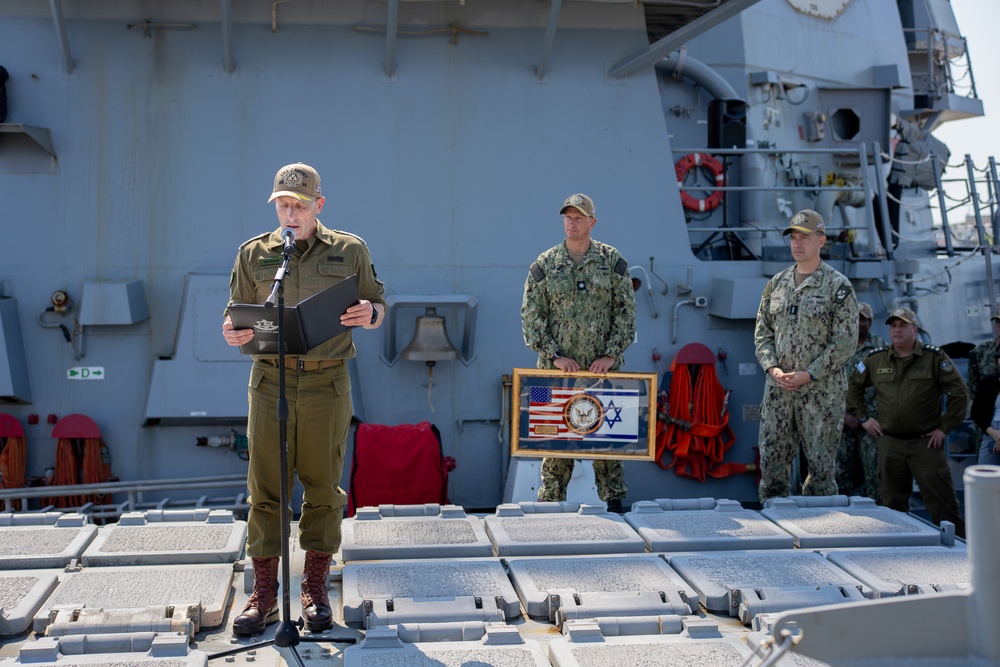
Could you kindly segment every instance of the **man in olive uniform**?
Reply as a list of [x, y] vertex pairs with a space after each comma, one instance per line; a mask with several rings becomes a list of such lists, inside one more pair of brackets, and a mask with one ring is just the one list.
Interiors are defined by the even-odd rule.
[[[880, 493], [882, 505], [908, 513], [914, 478], [931, 519], [938, 525], [943, 519], [954, 523], [958, 537], [964, 537], [965, 531], [944, 447], [946, 435], [964, 420], [968, 404], [968, 392], [960, 373], [946, 353], [934, 346], [924, 345], [917, 339], [918, 327], [915, 313], [907, 308], [896, 308], [888, 316], [892, 345], [872, 353], [855, 368], [851, 376], [848, 393], [848, 409], [857, 416], [863, 427], [876, 440], [879, 454]], [[877, 391], [878, 417], [868, 415], [864, 398], [865, 388], [873, 385]], [[942, 398], [947, 407], [942, 415]]]
[[808, 209], [796, 213], [782, 234], [790, 236], [790, 245], [795, 264], [774, 276], [764, 288], [755, 327], [756, 356], [767, 376], [762, 404], [759, 443], [761, 481], [758, 490], [761, 503], [771, 498], [791, 495], [791, 464], [801, 449], [805, 457], [809, 473], [802, 486], [802, 495], [832, 495], [837, 493], [835, 455], [839, 442], [845, 408], [846, 376], [844, 366], [855, 350], [858, 334], [858, 307], [854, 289], [846, 277], [821, 260], [820, 252], [826, 241], [824, 219], [816, 212]]
[[[288, 474], [297, 474], [304, 490], [298, 538], [305, 555], [301, 597], [305, 629], [316, 632], [332, 627], [333, 618], [326, 587], [331, 557], [339, 548], [346, 494], [339, 488], [352, 409], [349, 372], [345, 361], [357, 355], [349, 329], [299, 356], [285, 356], [285, 397], [288, 403], [287, 432]], [[376, 276], [367, 244], [355, 235], [326, 228], [317, 218], [324, 205], [319, 174], [310, 166], [298, 163], [282, 167], [275, 176], [270, 202], [275, 202], [279, 228], [252, 238], [240, 246], [231, 276], [229, 304], [264, 304], [271, 293], [275, 276], [283, 261], [283, 231], [292, 229], [295, 239], [283, 285], [285, 302], [292, 305], [357, 273], [361, 301], [340, 313], [330, 313], [346, 326], [376, 329], [385, 315], [384, 285]], [[232, 624], [236, 635], [258, 634], [278, 619], [277, 592], [281, 537], [280, 514], [282, 510], [280, 497], [278, 399], [279, 368], [277, 354], [254, 354], [248, 390], [249, 410], [247, 432], [250, 455], [248, 473], [249, 504], [247, 553], [253, 560], [254, 586], [248, 605]], [[222, 333], [230, 346], [244, 345], [254, 338], [254, 329], [235, 329], [226, 312]]]
[[[865, 431], [855, 415], [848, 411], [844, 414], [844, 427], [836, 457], [837, 467], [837, 485], [840, 493], [850, 495], [857, 486], [855, 482], [859, 472], [863, 472], [865, 495], [878, 503], [878, 455], [874, 439]], [[869, 304], [859, 301], [858, 340], [856, 351], [846, 366], [848, 377], [855, 367], [872, 352], [887, 345], [885, 340], [870, 332], [873, 319], [873, 309]], [[871, 417], [876, 416], [876, 392], [872, 386], [866, 390], [865, 399], [867, 414]]]
[[[541, 254], [531, 266], [525, 284], [521, 311], [523, 335], [526, 344], [538, 353], [537, 367], [572, 373], [583, 370], [601, 374], [617, 370], [623, 362], [623, 353], [635, 338], [636, 306], [627, 262], [615, 248], [591, 238], [591, 231], [596, 223], [595, 203], [586, 194], [576, 194], [567, 198], [561, 209], [566, 240]], [[593, 464], [599, 497], [607, 503], [609, 511], [622, 511], [622, 502], [627, 493], [623, 466], [620, 460], [595, 459]], [[542, 482], [537, 498], [546, 501], [563, 501], [574, 465], [572, 458], [544, 458], [542, 462]]]

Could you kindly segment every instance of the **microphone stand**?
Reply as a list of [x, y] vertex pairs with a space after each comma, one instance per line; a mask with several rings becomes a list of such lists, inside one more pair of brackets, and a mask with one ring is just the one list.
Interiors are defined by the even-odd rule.
[[288, 486], [287, 421], [289, 413], [285, 390], [285, 372], [284, 303], [283, 282], [286, 275], [290, 272], [288, 267], [294, 248], [285, 243], [282, 251], [283, 263], [276, 273], [271, 294], [264, 303], [265, 308], [273, 308], [277, 301], [278, 343], [278, 396], [276, 414], [279, 426], [280, 522], [281, 541], [280, 570], [282, 596], [280, 620], [272, 640], [266, 640], [209, 656], [209, 660], [228, 656], [272, 645], [287, 649], [298, 667], [305, 666], [295, 647], [301, 642], [326, 642], [346, 644], [356, 644], [356, 639], [352, 637], [337, 638], [323, 637], [301, 637], [298, 630], [303, 624], [301, 617], [296, 621], [290, 620], [290, 492]]

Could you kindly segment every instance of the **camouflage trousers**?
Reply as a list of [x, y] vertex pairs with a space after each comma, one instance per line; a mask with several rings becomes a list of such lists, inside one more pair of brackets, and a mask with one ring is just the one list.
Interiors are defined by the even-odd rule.
[[855, 431], [844, 428], [836, 456], [836, 480], [839, 492], [849, 496], [858, 486], [855, 481], [863, 471], [864, 487], [864, 495], [879, 503], [878, 452], [876, 443], [862, 427]]
[[[574, 468], [574, 458], [543, 458], [541, 468], [542, 483], [538, 493], [538, 499], [545, 501], [565, 501], [569, 482]], [[615, 499], [624, 500], [628, 492], [624, 477], [624, 468], [621, 460], [595, 459], [593, 463], [596, 484], [599, 497], [604, 502]]]
[[761, 504], [770, 498], [790, 496], [791, 490], [791, 465], [800, 448], [805, 457], [809, 473], [802, 486], [802, 495], [833, 495], [837, 493], [835, 456], [839, 443], [846, 400], [844, 387], [838, 382], [807, 384], [808, 390], [785, 391], [769, 378], [766, 382], [761, 411], [759, 446], [761, 479], [758, 491]]

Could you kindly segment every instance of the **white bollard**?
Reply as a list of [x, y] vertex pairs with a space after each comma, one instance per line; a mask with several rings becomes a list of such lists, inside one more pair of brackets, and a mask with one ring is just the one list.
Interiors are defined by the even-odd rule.
[[989, 659], [1000, 660], [1000, 612], [1000, 560], [997, 556], [1000, 552], [1000, 466], [977, 465], [967, 468], [964, 474], [967, 538], [971, 570], [972, 594], [972, 612], [970, 621], [976, 624], [977, 655]]

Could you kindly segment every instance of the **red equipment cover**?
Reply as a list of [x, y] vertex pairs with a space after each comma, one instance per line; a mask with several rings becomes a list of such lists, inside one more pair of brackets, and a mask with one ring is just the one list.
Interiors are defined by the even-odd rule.
[[406, 505], [432, 503], [447, 504], [448, 473], [442, 450], [439, 429], [427, 421], [416, 424], [406, 424], [394, 426], [363, 423], [356, 427], [348, 503], [348, 516], [354, 516], [356, 508], [386, 504]]

